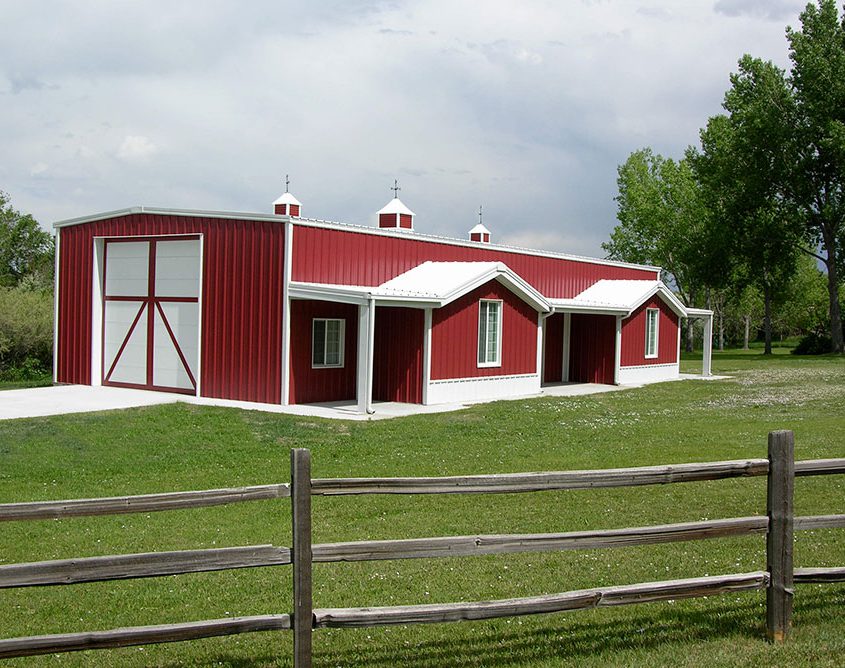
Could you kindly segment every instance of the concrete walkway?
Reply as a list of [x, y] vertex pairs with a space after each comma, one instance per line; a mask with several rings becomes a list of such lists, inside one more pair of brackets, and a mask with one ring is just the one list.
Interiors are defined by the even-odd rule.
[[183, 397], [176, 394], [110, 387], [97, 387], [77, 385], [60, 385], [58, 386], [10, 390], [0, 392], [0, 420], [120, 409], [176, 402]]
[[[283, 406], [283, 405], [194, 397], [179, 394], [101, 386], [61, 385], [59, 386], [0, 391], [0, 420], [122, 409], [179, 402], [209, 406], [218, 406], [319, 418], [339, 419], [356, 421], [388, 419], [405, 416], [448, 412], [463, 409], [475, 403], [488, 403], [488, 401], [441, 404], [428, 406], [391, 402], [373, 402], [374, 414], [368, 415], [359, 413], [356, 402], [351, 401]], [[556, 397], [579, 396], [624, 390], [639, 386], [618, 386], [582, 383], [562, 383], [544, 387], [539, 394], [507, 397], [511, 400], [552, 396]], [[677, 380], [720, 380], [727, 376], [713, 376], [705, 378], [697, 375], [682, 374]]]

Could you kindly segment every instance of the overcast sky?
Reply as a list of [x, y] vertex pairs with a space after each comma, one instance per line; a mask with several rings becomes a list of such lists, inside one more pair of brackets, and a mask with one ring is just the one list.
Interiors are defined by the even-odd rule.
[[347, 0], [171, 1], [90, 0], [71, 2], [0, 0], [0, 185], [18, 209], [32, 213], [46, 227], [56, 220], [136, 205], [269, 213], [288, 172], [305, 216], [374, 225], [376, 211], [390, 199], [393, 178], [399, 178], [402, 199], [415, 213], [418, 232], [465, 237], [481, 204], [494, 241], [597, 256], [615, 223], [616, 168], [634, 150], [646, 146], [677, 158], [719, 106], [739, 57], [745, 52], [787, 66], [786, 25], [798, 26], [802, 0], [537, 0], [466, 2], [460, 0], [386, 1]]

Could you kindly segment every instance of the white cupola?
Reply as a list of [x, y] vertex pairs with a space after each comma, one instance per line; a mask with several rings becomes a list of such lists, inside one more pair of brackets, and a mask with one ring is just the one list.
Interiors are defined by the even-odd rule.
[[469, 240], [475, 242], [490, 243], [490, 232], [483, 224], [479, 223], [472, 228], [469, 232]]
[[486, 243], [490, 243], [490, 231], [482, 224], [482, 212], [483, 214], [482, 206], [479, 207], [478, 215], [479, 221], [469, 232], [469, 240], [475, 242]]
[[286, 174], [285, 185], [285, 192], [273, 202], [274, 214], [281, 215], [286, 215], [298, 218], [301, 214], [301, 204], [289, 191], [289, 186], [290, 180]]
[[377, 213], [378, 219], [378, 227], [388, 229], [396, 229], [413, 231], [414, 227], [413, 220], [415, 215], [398, 197], [398, 192], [401, 188], [398, 185], [398, 181], [394, 179], [394, 186], [391, 188], [394, 192], [394, 198]]

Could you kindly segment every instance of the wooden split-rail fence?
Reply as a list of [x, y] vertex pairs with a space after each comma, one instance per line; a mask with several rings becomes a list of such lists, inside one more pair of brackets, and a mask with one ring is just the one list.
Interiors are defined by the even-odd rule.
[[[723, 593], [765, 589], [767, 593], [767, 631], [770, 641], [784, 641], [791, 626], [793, 583], [845, 582], [845, 566], [829, 568], [794, 568], [792, 561], [793, 530], [845, 528], [845, 514], [795, 517], [793, 511], [794, 477], [845, 473], [845, 458], [794, 462], [792, 431], [769, 433], [768, 458], [603, 470], [413, 478], [311, 479], [310, 451], [301, 449], [291, 451], [291, 484], [283, 484], [95, 499], [0, 504], [0, 520], [35, 520], [201, 507], [263, 499], [292, 498], [292, 548], [267, 545], [109, 556], [0, 565], [0, 588], [58, 585], [253, 567], [292, 565], [294, 601], [291, 613], [209, 620], [98, 631], [0, 639], [0, 658], [179, 641], [258, 631], [292, 630], [295, 668], [310, 667], [312, 632], [316, 629], [475, 620], [716, 595]], [[632, 486], [702, 481], [767, 475], [767, 515], [609, 530], [538, 534], [483, 535], [311, 544], [311, 497], [315, 495], [508, 493]], [[765, 571], [623, 585], [504, 600], [362, 608], [314, 609], [312, 563], [445, 557], [631, 546], [765, 533], [767, 562]]]

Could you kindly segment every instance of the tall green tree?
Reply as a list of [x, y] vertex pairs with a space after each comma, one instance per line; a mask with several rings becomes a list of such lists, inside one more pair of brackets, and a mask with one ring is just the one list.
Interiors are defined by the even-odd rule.
[[795, 169], [789, 181], [788, 193], [801, 213], [811, 242], [823, 252], [816, 257], [826, 265], [831, 338], [834, 352], [844, 352], [843, 331], [839, 295], [841, 273], [845, 267], [845, 16], [839, 18], [835, 0], [818, 0], [816, 4], [808, 4], [801, 16], [801, 30], [787, 29], [792, 65], [790, 81], [795, 97], [798, 115], [795, 130]]
[[783, 192], [793, 163], [791, 141], [795, 115], [795, 104], [782, 70], [772, 64], [746, 55], [739, 61], [739, 71], [731, 76], [732, 88], [726, 93], [723, 105], [728, 114], [711, 118], [701, 134], [701, 152], [690, 150], [688, 155], [710, 209], [713, 231], [723, 238], [732, 261], [732, 276], [738, 289], [750, 284], [758, 288], [764, 296], [765, 355], [772, 353], [773, 305], [783, 297], [795, 268], [801, 241], [801, 227], [793, 205]]
[[[720, 240], [711, 237], [708, 210], [687, 160], [676, 161], [655, 153], [648, 147], [632, 153], [618, 169], [617, 218], [619, 222], [611, 234], [610, 240], [601, 245], [610, 258], [630, 262], [654, 264], [662, 267], [665, 282], [672, 284], [687, 306], [695, 306], [707, 287], [719, 287], [724, 271], [724, 254], [719, 252]], [[687, 331], [687, 349], [692, 348], [691, 330]]]
[[27, 277], [35, 284], [47, 288], [52, 282], [54, 243], [51, 235], [42, 229], [34, 218], [29, 214], [22, 214], [11, 205], [9, 195], [0, 190], [0, 286], [16, 286]]

